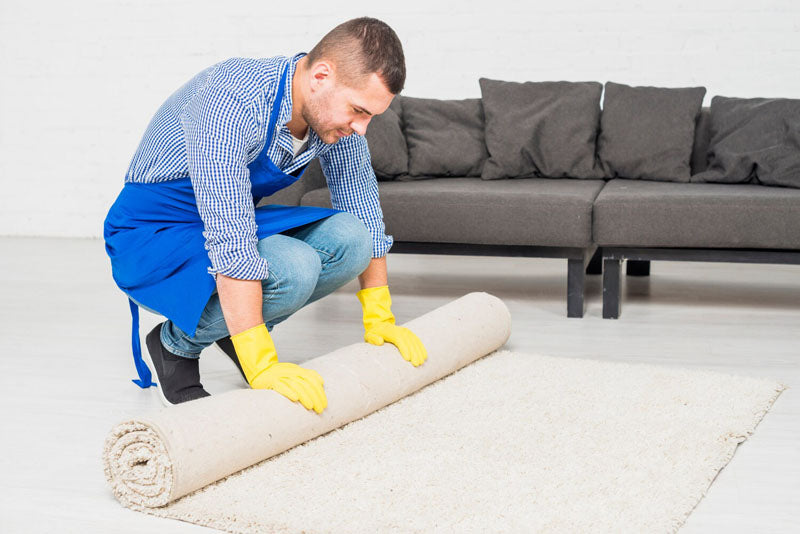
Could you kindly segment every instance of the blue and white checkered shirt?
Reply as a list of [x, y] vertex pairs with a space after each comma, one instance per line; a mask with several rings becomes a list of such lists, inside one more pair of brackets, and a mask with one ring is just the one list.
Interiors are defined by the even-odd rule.
[[307, 53], [301, 52], [291, 57], [279, 56], [263, 59], [231, 58], [203, 70], [172, 94], [158, 110], [149, 124], [127, 172], [125, 182], [155, 183], [190, 176], [200, 215], [205, 227], [203, 234], [211, 263], [209, 274], [219, 273], [237, 279], [267, 279], [269, 263], [258, 254], [254, 206], [247, 165], [257, 157], [266, 144], [269, 115], [276, 96], [282, 68], [289, 62], [284, 95], [271, 145], [267, 147], [269, 159], [285, 173], [291, 173], [318, 156], [329, 188], [333, 207], [353, 214], [362, 220], [373, 236], [373, 257], [383, 257], [392, 246], [393, 237], [386, 234], [375, 175], [372, 167], [366, 139], [355, 132], [333, 144], [326, 144], [310, 129], [307, 149], [295, 157], [291, 133], [285, 124], [292, 118], [291, 83], [296, 64]]

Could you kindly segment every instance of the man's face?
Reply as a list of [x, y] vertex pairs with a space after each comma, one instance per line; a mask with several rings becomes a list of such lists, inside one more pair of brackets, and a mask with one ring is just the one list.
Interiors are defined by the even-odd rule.
[[341, 137], [345, 137], [355, 132], [364, 136], [368, 124], [373, 116], [383, 113], [389, 106], [394, 96], [385, 86], [378, 75], [372, 72], [360, 88], [349, 87], [336, 78], [334, 70], [324, 63], [319, 63], [313, 69], [308, 98], [303, 110], [303, 118], [322, 140], [328, 144], [336, 143]]

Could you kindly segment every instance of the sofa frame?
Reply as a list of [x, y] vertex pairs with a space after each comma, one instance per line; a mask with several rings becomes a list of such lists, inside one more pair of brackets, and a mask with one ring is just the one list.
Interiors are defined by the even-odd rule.
[[800, 265], [800, 251], [787, 249], [720, 249], [698, 248], [649, 248], [627, 247], [601, 247], [603, 283], [602, 281], [603, 308], [602, 315], [604, 319], [618, 319], [621, 311], [621, 262], [627, 260], [627, 274], [635, 276], [648, 276], [650, 272], [650, 261], [656, 260], [677, 261], [744, 263], [767, 264], [789, 264]]
[[[391, 253], [435, 254], [478, 256], [526, 257], [549, 258], [566, 258], [568, 265], [567, 288], [567, 316], [577, 318], [583, 317], [585, 310], [585, 274], [599, 274], [600, 260], [597, 247], [593, 246], [589, 248], [540, 246], [468, 244], [454, 243], [419, 242], [395, 241], [392, 246]], [[588, 268], [594, 258], [594, 263], [591, 269]]]

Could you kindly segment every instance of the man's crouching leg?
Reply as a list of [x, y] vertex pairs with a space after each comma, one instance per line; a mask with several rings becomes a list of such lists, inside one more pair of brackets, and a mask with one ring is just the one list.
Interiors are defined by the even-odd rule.
[[[257, 245], [258, 254], [268, 260], [268, 277], [262, 281], [262, 312], [267, 328], [271, 331], [275, 325], [285, 320], [304, 306], [321, 298], [341, 287], [361, 274], [369, 264], [372, 251], [372, 237], [362, 222], [350, 213], [341, 212], [316, 222], [260, 239]], [[196, 358], [203, 348], [215, 342], [239, 367], [216, 291], [211, 297], [201, 317], [195, 337], [190, 338], [170, 323], [162, 336], [165, 346], [183, 356]]]
[[[285, 320], [304, 306], [334, 291], [362, 273], [370, 263], [372, 244], [371, 235], [361, 221], [348, 213], [338, 213], [327, 218], [310, 224], [259, 240], [257, 247], [259, 254], [269, 262], [269, 277], [262, 281], [263, 293], [263, 303], [262, 314], [268, 329]], [[245, 381], [247, 380], [236, 356], [232, 341], [227, 335], [216, 341], [217, 346], [225, 352], [237, 366]]]
[[321, 220], [286, 233], [294, 238], [302, 241], [316, 252], [320, 260], [321, 268], [316, 285], [308, 299], [304, 302], [303, 307], [333, 292], [359, 276], [368, 267], [372, 257], [373, 243], [372, 236], [362, 221], [350, 213], [340, 212]]

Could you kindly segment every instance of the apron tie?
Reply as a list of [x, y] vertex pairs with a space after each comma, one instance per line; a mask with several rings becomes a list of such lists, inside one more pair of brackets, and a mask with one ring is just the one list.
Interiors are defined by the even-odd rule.
[[139, 320], [138, 305], [129, 298], [129, 302], [132, 318], [132, 347], [135, 365], [139, 378], [131, 381], [143, 389], [153, 386], [157, 386], [156, 382], [152, 382], [152, 376], [148, 367], [142, 358], [141, 347], [139, 332]]

